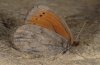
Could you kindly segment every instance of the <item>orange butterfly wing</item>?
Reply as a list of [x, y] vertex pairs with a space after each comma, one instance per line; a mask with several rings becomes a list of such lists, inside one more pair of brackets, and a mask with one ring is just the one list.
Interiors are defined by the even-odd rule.
[[49, 23], [51, 22], [46, 21], [46, 20], [41, 18], [37, 16], [33, 16], [30, 22], [32, 24], [33, 24], [46, 28], [50, 30], [53, 30], [53, 26]]
[[61, 19], [57, 16], [56, 15], [56, 14], [49, 10], [45, 9], [41, 10], [43, 9], [38, 9], [35, 14], [34, 14], [29, 18], [29, 22], [32, 24], [38, 25], [42, 27], [46, 28], [53, 31], [57, 33], [68, 40], [69, 40], [69, 42], [73, 43], [74, 39], [73, 41], [73, 37], [68, 27], [65, 28], [63, 24], [61, 23]]

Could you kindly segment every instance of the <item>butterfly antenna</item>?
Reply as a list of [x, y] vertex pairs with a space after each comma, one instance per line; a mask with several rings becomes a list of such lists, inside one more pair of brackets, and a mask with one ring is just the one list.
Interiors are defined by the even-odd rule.
[[85, 28], [85, 25], [87, 24], [87, 20], [86, 22], [85, 21], [83, 25], [76, 38], [76, 41], [80, 39], [79, 38]]

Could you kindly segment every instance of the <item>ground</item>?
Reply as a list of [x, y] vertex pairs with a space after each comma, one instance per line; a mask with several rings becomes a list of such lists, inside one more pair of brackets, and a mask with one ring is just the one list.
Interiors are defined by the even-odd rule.
[[[87, 22], [81, 34], [79, 39], [78, 39], [80, 42], [79, 46], [75, 47], [72, 47], [66, 54], [62, 55], [60, 55], [60, 54], [54, 57], [44, 58], [39, 58], [33, 59], [31, 56], [24, 53], [21, 53], [12, 48], [10, 48], [8, 42], [10, 42], [9, 39], [4, 39], [0, 40], [0, 61], [0, 65], [100, 65], [100, 31], [100, 16], [99, 1], [97, 0], [58, 0], [60, 1], [56, 0], [22, 0], [23, 1], [19, 0], [0, 0], [0, 13], [5, 13], [5, 18], [10, 16], [16, 19], [17, 22], [18, 20], [18, 25], [23, 25], [24, 23], [24, 21], [28, 11], [34, 6], [39, 5], [46, 5], [50, 7], [59, 15], [63, 18], [65, 19], [65, 20], [68, 24], [71, 30], [75, 37], [75, 39], [84, 23], [85, 22]], [[11, 31], [9, 31], [11, 35], [11, 32], [13, 33], [15, 30], [13, 32]], [[1, 25], [2, 29], [4, 29], [6, 28], [3, 28]], [[6, 30], [2, 30], [5, 32], [5, 31], [7, 32]], [[1, 35], [1, 37], [0, 39], [3, 37]], [[12, 30], [11, 27], [10, 29]]]

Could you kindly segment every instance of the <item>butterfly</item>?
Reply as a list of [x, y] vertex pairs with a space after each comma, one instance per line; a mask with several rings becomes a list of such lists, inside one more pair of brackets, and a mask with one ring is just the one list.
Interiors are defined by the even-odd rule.
[[63, 20], [55, 13], [49, 8], [45, 6], [39, 6], [34, 8], [33, 8], [29, 13], [27, 17], [26, 21], [31, 24], [40, 26], [47, 29], [52, 31], [55, 32], [60, 35], [72, 44], [75, 42], [73, 41], [75, 41], [73, 36], [66, 22], [65, 21], [61, 21]]

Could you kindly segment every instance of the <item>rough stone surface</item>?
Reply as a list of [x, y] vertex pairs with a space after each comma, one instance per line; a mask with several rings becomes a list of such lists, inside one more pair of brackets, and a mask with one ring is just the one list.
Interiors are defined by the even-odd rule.
[[[75, 37], [76, 37], [82, 26], [84, 22], [88, 21], [79, 39], [80, 43], [80, 45], [76, 47], [72, 47], [70, 50], [70, 51], [63, 55], [59, 55], [59, 54], [53, 57], [47, 58], [39, 58], [33, 59], [33, 56], [30, 54], [29, 54], [22, 52], [16, 50], [11, 47], [5, 45], [9, 45], [10, 43], [8, 41], [4, 40], [0, 40], [0, 65], [100, 65], [100, 36], [99, 38], [100, 32], [100, 0], [0, 0], [0, 12], [2, 13], [6, 13], [6, 16], [5, 14], [4, 18], [8, 15], [14, 17], [19, 22], [19, 26], [26, 16], [28, 11], [36, 4], [45, 5], [50, 6], [54, 11], [58, 11], [56, 12], [64, 17], [66, 17], [66, 21], [70, 27], [71, 30]], [[9, 28], [6, 28], [0, 23], [0, 36], [1, 38], [3, 32], [9, 33], [7, 30]], [[5, 35], [4, 39], [9, 37]], [[11, 26], [11, 28], [15, 28], [13, 27]], [[14, 22], [16, 23], [15, 20]], [[11, 34], [14, 35], [11, 33], [9, 34]], [[2, 28], [4, 27], [4, 29]], [[14, 30], [13, 32], [15, 32]]]
[[66, 50], [66, 47], [68, 50], [69, 46], [69, 42], [68, 44], [67, 40], [63, 39], [62, 37], [57, 34], [53, 32], [38, 26], [34, 25], [24, 25], [20, 27], [19, 27], [15, 33], [14, 36], [14, 42], [13, 42], [16, 48], [20, 51], [30, 53], [36, 56], [49, 56], [47, 55], [51, 56], [54, 55], [59, 54]]

